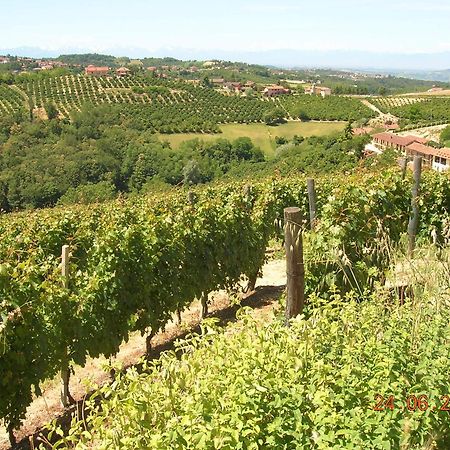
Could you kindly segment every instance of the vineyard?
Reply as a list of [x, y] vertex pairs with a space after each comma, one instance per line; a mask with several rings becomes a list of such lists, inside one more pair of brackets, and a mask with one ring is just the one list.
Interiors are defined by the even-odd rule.
[[6, 85], [0, 88], [0, 105], [6, 113], [23, 109], [26, 97], [35, 110], [53, 104], [61, 117], [72, 118], [74, 112], [80, 111], [84, 104], [116, 106], [122, 114], [146, 128], [164, 133], [191, 132], [219, 132], [218, 124], [227, 123], [243, 123], [262, 122], [266, 113], [278, 109], [288, 117], [297, 117], [299, 108], [306, 114], [306, 118], [316, 120], [354, 120], [374, 116], [373, 112], [357, 100], [335, 96], [323, 99], [315, 96], [300, 95], [279, 99], [268, 99], [260, 96], [246, 97], [225, 94], [216, 90], [192, 85], [186, 82], [141, 76], [125, 77], [91, 77], [73, 74], [69, 75], [38, 78], [34, 77], [23, 77], [17, 87], [22, 90], [23, 96]]
[[7, 85], [0, 84], [0, 117], [13, 114], [17, 112], [19, 113], [25, 111], [25, 107], [24, 98], [14, 89]]
[[139, 122], [144, 127], [164, 132], [191, 131], [218, 131], [216, 124], [228, 122], [244, 122], [261, 121], [266, 107], [261, 101], [249, 99], [225, 96], [213, 90], [192, 86], [187, 83], [170, 81], [141, 77], [120, 78], [116, 77], [92, 77], [69, 75], [62, 77], [54, 77], [25, 83], [23, 88], [36, 107], [43, 107], [46, 103], [53, 102], [63, 116], [70, 117], [71, 111], [80, 110], [83, 104], [88, 103], [95, 105], [105, 104], [119, 105], [123, 114]]
[[378, 98], [372, 102], [384, 112], [390, 113], [404, 120], [404, 125], [411, 125], [424, 126], [438, 124], [450, 123], [450, 98], [398, 97], [392, 97], [390, 98]]
[[289, 113], [291, 117], [303, 119], [304, 117], [313, 120], [334, 120], [353, 121], [358, 119], [376, 117], [375, 113], [364, 105], [358, 100], [346, 97], [330, 96], [323, 98], [319, 96], [305, 95], [281, 97], [279, 101], [282, 107]]
[[[188, 307], [193, 299], [219, 288], [233, 288], [243, 275], [253, 279], [263, 264], [268, 240], [280, 232], [277, 225], [285, 206], [298, 205], [307, 219], [308, 209], [305, 178], [261, 181], [247, 188], [237, 183], [198, 190], [188, 203], [184, 192], [170, 194], [163, 200], [144, 198], [86, 207], [59, 208], [0, 217], [0, 291], [2, 296], [0, 330], [0, 415], [12, 429], [20, 424], [34, 393], [39, 394], [39, 384], [53, 376], [70, 361], [83, 366], [87, 357], [110, 356], [117, 352], [120, 344], [134, 331], [152, 334], [163, 327], [176, 311]], [[318, 201], [319, 223], [314, 233], [306, 233], [306, 290], [310, 297], [319, 294], [330, 302], [334, 293], [363, 292], [381, 279], [390, 262], [389, 255], [380, 244], [388, 239], [394, 246], [400, 241], [408, 223], [410, 198], [410, 180], [403, 180], [395, 171], [382, 175], [363, 175], [318, 179]], [[419, 237], [426, 240], [433, 229], [441, 240], [448, 229], [450, 205], [450, 178], [427, 172], [424, 177], [421, 194], [421, 217]], [[69, 245], [71, 253], [68, 281], [61, 276], [60, 258], [62, 245]], [[449, 420], [443, 414], [440, 420]]]
[[422, 102], [426, 101], [427, 99], [423, 97], [401, 97], [395, 96], [397, 97], [379, 97], [371, 100], [381, 111], [386, 112], [390, 112], [391, 109], [394, 108], [411, 105]]

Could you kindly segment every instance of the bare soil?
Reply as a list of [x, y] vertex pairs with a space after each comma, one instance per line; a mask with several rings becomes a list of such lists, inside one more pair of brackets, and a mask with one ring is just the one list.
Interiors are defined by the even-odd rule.
[[440, 136], [444, 128], [445, 128], [450, 124], [444, 124], [442, 125], [438, 125], [426, 127], [423, 127], [406, 131], [405, 132], [397, 133], [401, 136], [410, 135], [426, 138], [439, 142], [440, 140]]
[[[60, 405], [60, 386], [58, 377], [42, 384], [42, 396], [36, 398], [27, 410], [26, 418], [21, 428], [15, 431], [15, 435], [18, 445], [14, 448], [27, 449], [33, 448], [38, 442], [39, 431], [42, 426], [56, 418], [63, 423], [69, 424], [71, 415], [76, 409], [82, 407], [84, 398], [95, 388], [111, 381], [109, 371], [104, 369], [109, 362], [106, 358], [89, 359], [84, 367], [75, 367], [70, 382], [70, 392], [78, 404], [66, 410]], [[262, 277], [258, 279], [255, 290], [242, 300], [241, 306], [251, 306], [254, 310], [254, 317], [263, 322], [268, 322], [272, 320], [275, 312], [279, 307], [278, 299], [284, 290], [286, 281], [285, 264], [284, 260], [273, 260], [264, 265]], [[169, 323], [164, 330], [156, 335], [152, 340], [152, 347], [151, 358], [158, 358], [162, 352], [173, 348], [173, 344], [176, 340], [184, 337], [188, 332], [197, 331], [200, 323], [200, 305], [198, 301], [194, 301], [190, 308], [183, 312], [181, 325], [177, 324], [176, 319]], [[111, 362], [125, 368], [139, 363], [140, 359], [145, 355], [145, 337], [135, 332], [127, 342], [122, 344], [119, 352]], [[231, 304], [227, 292], [221, 291], [209, 294], [211, 302], [208, 315], [218, 317], [223, 325], [235, 320], [236, 312], [240, 306]], [[11, 449], [7, 432], [5, 427], [0, 427], [0, 450]]]

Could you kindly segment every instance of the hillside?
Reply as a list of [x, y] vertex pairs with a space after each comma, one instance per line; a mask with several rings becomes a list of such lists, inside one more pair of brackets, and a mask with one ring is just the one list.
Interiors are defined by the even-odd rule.
[[[79, 110], [83, 104], [89, 103], [95, 105], [122, 105], [123, 114], [142, 115], [152, 127], [162, 132], [193, 131], [198, 129], [208, 131], [219, 123], [238, 122], [261, 122], [264, 118], [264, 114], [280, 106], [278, 99], [268, 99], [260, 95], [242, 96], [230, 95], [225, 92], [209, 88], [194, 86], [186, 82], [156, 78], [151, 76], [115, 77], [92, 77], [74, 74], [62, 76], [22, 75], [14, 86], [2, 86], [0, 101], [5, 104], [0, 113], [7, 114], [12, 110], [19, 112], [27, 109], [30, 104], [34, 111], [52, 103], [60, 116], [69, 118], [72, 112]], [[310, 119], [325, 120], [354, 120], [371, 116], [372, 112], [357, 100], [335, 97], [331, 99], [300, 95], [295, 97], [294, 103], [305, 109]], [[22, 105], [11, 97], [20, 98], [19, 93], [23, 96]]]
[[[228, 174], [237, 178], [262, 176], [278, 171], [285, 173], [337, 171], [353, 169], [360, 164], [366, 137], [353, 137], [348, 131], [348, 124], [337, 122], [318, 123], [293, 121], [283, 124], [267, 125], [258, 123], [221, 125], [213, 124], [211, 117], [205, 116], [209, 127], [214, 127], [215, 133], [205, 134], [195, 118], [182, 115], [177, 119], [174, 115], [163, 116], [158, 113], [151, 114], [152, 108], [138, 105], [105, 105], [94, 107], [87, 104], [72, 113], [72, 121], [55, 117], [48, 120], [22, 118], [11, 115], [0, 118], [0, 207], [5, 211], [44, 207], [77, 202], [87, 203], [114, 198], [119, 195], [134, 195], [141, 192], [166, 191], [176, 186], [202, 184], [221, 180]], [[178, 120], [184, 120], [188, 129], [192, 128], [198, 133], [156, 134], [157, 129], [172, 129], [177, 128]], [[212, 99], [216, 96], [228, 100], [212, 90]], [[254, 100], [259, 105], [265, 106], [262, 100]], [[240, 112], [230, 108], [232, 115]]]
[[383, 98], [379, 98], [371, 100], [384, 112], [388, 112], [400, 118], [402, 126], [414, 126], [416, 127], [450, 123], [450, 96], [445, 95], [448, 91], [441, 92], [437, 91], [435, 96], [396, 96]]

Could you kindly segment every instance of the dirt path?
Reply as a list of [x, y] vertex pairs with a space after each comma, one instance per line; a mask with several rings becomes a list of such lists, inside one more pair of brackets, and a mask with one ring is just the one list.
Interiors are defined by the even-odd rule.
[[381, 111], [378, 107], [366, 99], [361, 99], [361, 102], [366, 106], [378, 114], [377, 118], [372, 118], [369, 122], [371, 126], [375, 127], [379, 126], [383, 127], [387, 123], [398, 123], [399, 119], [398, 117], [390, 113], [385, 113]]
[[381, 116], [381, 115], [385, 114], [373, 104], [367, 100], [365, 99], [364, 99], [360, 101], [366, 106]]
[[[277, 300], [284, 289], [286, 280], [284, 260], [273, 260], [264, 265], [262, 277], [257, 280], [255, 291], [243, 300], [241, 304], [255, 308], [254, 314], [260, 321], [270, 321], [273, 316], [273, 312], [278, 306]], [[21, 429], [15, 432], [16, 438], [20, 444], [17, 448], [31, 448], [28, 440], [42, 425], [65, 413], [59, 402], [59, 378], [43, 383], [42, 389], [43, 395], [35, 399], [28, 409], [26, 418]], [[195, 330], [199, 323], [200, 306], [198, 301], [194, 301], [190, 308], [182, 313], [182, 323], [180, 327], [174, 320], [168, 324], [165, 330], [154, 337], [152, 341], [152, 358], [158, 358], [162, 352], [171, 348], [175, 340], [181, 338], [189, 331]], [[75, 372], [70, 381], [70, 390], [75, 400], [80, 401], [89, 393], [93, 385], [101, 386], [110, 380], [109, 375], [103, 368], [108, 362], [107, 358], [88, 359], [86, 367], [75, 367]], [[136, 364], [145, 353], [145, 338], [136, 333], [131, 336], [128, 342], [122, 345], [118, 354], [113, 360], [114, 364], [124, 368]], [[210, 314], [219, 318], [223, 324], [234, 321], [236, 312], [239, 307], [231, 305], [227, 293], [222, 290], [209, 295], [212, 300], [210, 307]], [[0, 450], [10, 449], [9, 440], [6, 430], [3, 426], [0, 430]]]

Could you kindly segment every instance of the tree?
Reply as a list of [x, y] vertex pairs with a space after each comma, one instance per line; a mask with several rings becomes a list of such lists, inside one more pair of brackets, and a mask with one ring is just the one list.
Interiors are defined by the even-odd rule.
[[200, 169], [198, 164], [196, 160], [191, 160], [190, 159], [183, 169], [183, 182], [186, 186], [187, 185], [197, 184], [201, 182], [201, 174]]
[[440, 139], [441, 143], [446, 146], [450, 146], [450, 125], [449, 125], [441, 132]]
[[275, 142], [277, 146], [279, 146], [287, 143], [288, 142], [286, 138], [284, 137], [276, 136], [275, 138]]
[[302, 121], [308, 121], [311, 119], [307, 112], [300, 106], [293, 111], [293, 117], [295, 117], [301, 120]]
[[49, 103], [45, 104], [44, 108], [48, 118], [50, 120], [54, 119], [58, 117], [58, 110], [54, 104], [52, 103]]
[[353, 134], [353, 131], [351, 122], [349, 121], [346, 125], [344, 129], [344, 135], [346, 139], [351, 139]]
[[209, 76], [205, 76], [202, 80], [201, 84], [203, 87], [210, 88], [212, 87], [212, 84], [208, 77]]
[[278, 109], [274, 109], [266, 112], [263, 117], [264, 122], [268, 125], [276, 125], [285, 121], [284, 114], [282, 110]]
[[292, 141], [294, 145], [298, 145], [302, 143], [304, 141], [304, 137], [302, 136], [294, 135]]

